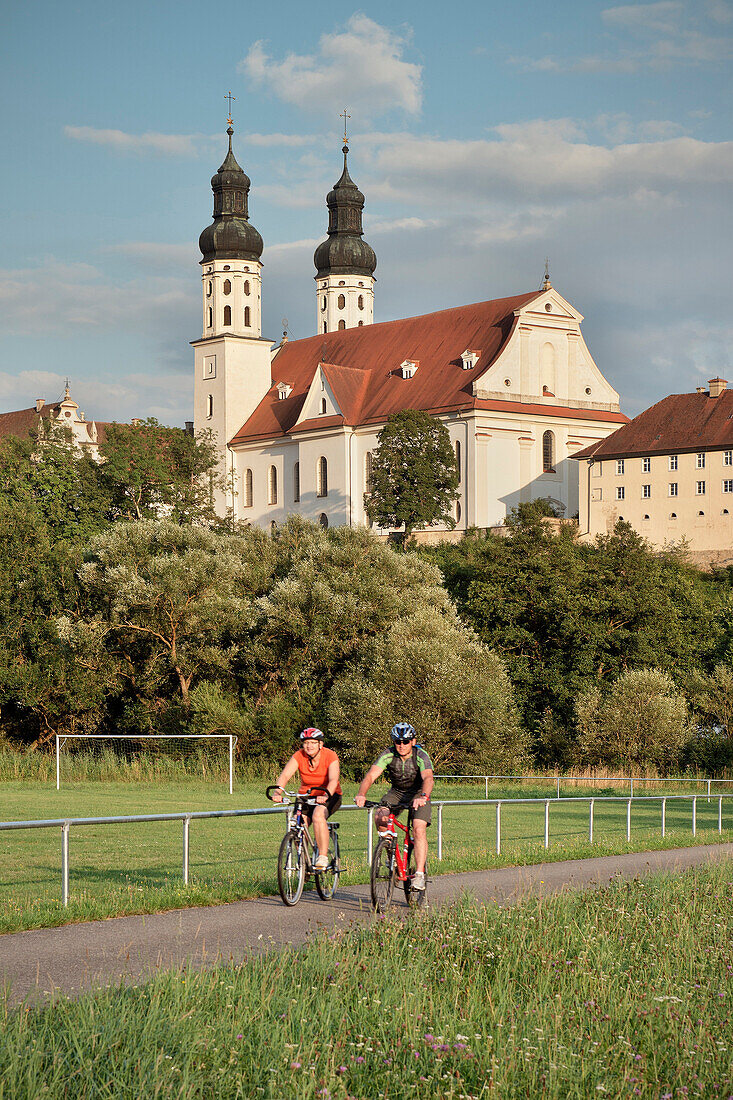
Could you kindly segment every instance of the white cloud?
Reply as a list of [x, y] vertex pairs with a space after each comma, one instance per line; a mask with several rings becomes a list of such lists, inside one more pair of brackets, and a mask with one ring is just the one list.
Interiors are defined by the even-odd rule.
[[209, 136], [197, 134], [181, 135], [150, 132], [142, 134], [132, 134], [118, 129], [99, 129], [87, 126], [76, 126], [66, 125], [63, 129], [65, 135], [73, 140], [109, 147], [119, 152], [139, 154], [153, 154], [177, 157], [194, 157], [199, 155], [202, 145], [209, 146], [213, 139]]
[[349, 20], [344, 31], [322, 35], [317, 54], [298, 55], [292, 52], [279, 62], [268, 55], [261, 40], [255, 43], [239, 67], [255, 84], [267, 89], [283, 101], [311, 110], [333, 113], [336, 104], [349, 103], [353, 109], [352, 113], [361, 120], [398, 110], [414, 114], [420, 111], [422, 98], [421, 66], [404, 60], [403, 56], [407, 41], [406, 36], [388, 29], [361, 13], [356, 13]]

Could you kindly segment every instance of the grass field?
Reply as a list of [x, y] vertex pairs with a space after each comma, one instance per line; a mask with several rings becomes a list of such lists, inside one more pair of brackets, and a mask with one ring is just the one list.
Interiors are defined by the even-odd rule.
[[[0, 832], [0, 933], [111, 916], [230, 901], [276, 891], [275, 860], [285, 821], [281, 814], [255, 819], [225, 819], [191, 822], [189, 887], [182, 886], [182, 822], [73, 827], [70, 840], [70, 903], [65, 909], [61, 904], [61, 840], [59, 828]], [[443, 862], [435, 860], [436, 828], [431, 829], [432, 873], [483, 868], [692, 843], [690, 803], [667, 803], [667, 841], [661, 841], [659, 803], [633, 802], [631, 843], [626, 843], [626, 803], [595, 804], [594, 847], [588, 844], [588, 804], [551, 803], [549, 851], [544, 849], [544, 806], [502, 807], [502, 856], [496, 857], [494, 807], [447, 807], [444, 812]], [[41, 783], [24, 779], [0, 783], [2, 820], [46, 819], [262, 807], [266, 781], [239, 783], [231, 797], [223, 785], [188, 777], [185, 782], [79, 782], [56, 791], [52, 777]], [[343, 883], [367, 881], [366, 844], [367, 813], [351, 811], [340, 813], [342, 853], [347, 867]], [[733, 802], [724, 803], [724, 833], [717, 833], [718, 801], [698, 798], [697, 843], [733, 839]], [[491, 797], [545, 797], [553, 793], [552, 783], [534, 785], [511, 783], [489, 788]], [[433, 799], [484, 797], [484, 784], [438, 782]], [[346, 783], [344, 802], [352, 802], [356, 787]], [[615, 788], [595, 786], [594, 795], [613, 794]]]
[[526, 1097], [559, 1100], [630, 1097], [669, 1100], [733, 1096], [731, 1044], [733, 984], [733, 861], [727, 860], [677, 876], [664, 875], [587, 892], [526, 901], [512, 908], [480, 907], [466, 899], [439, 913], [415, 911], [409, 923], [386, 918], [365, 929], [322, 937], [300, 952], [288, 950], [203, 973], [163, 973], [136, 989], [102, 991], [42, 1008], [0, 1009], [0, 1100], [116, 1100], [141, 1097], [287, 1100], [397, 1100], [430, 1095], [452, 1100]]

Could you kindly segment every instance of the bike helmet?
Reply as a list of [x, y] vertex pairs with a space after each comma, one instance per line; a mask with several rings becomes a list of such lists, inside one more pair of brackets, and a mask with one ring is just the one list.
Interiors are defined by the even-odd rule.
[[394, 725], [390, 733], [393, 742], [398, 743], [406, 743], [416, 738], [416, 732], [413, 726], [405, 722], [401, 722]]
[[306, 728], [300, 733], [299, 738], [301, 741], [310, 740], [324, 740], [324, 734], [320, 729], [313, 727]]

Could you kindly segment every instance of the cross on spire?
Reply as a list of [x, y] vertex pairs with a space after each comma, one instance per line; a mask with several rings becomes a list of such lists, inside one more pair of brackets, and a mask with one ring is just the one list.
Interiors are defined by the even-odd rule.
[[224, 96], [229, 102], [228, 123], [231, 127], [233, 125], [232, 110], [232, 102], [236, 101], [236, 97], [231, 94], [233, 93], [229, 92]]
[[65, 379], [65, 398], [68, 399], [70, 395], [70, 380], [67, 376]]
[[344, 144], [348, 145], [347, 124], [347, 120], [351, 118], [350, 114], [347, 113], [347, 108], [345, 107], [343, 112], [339, 115], [340, 119], [342, 116], [344, 120]]
[[552, 288], [549, 275], [549, 259], [547, 256], [545, 259], [545, 264], [544, 279], [542, 289], [546, 290]]

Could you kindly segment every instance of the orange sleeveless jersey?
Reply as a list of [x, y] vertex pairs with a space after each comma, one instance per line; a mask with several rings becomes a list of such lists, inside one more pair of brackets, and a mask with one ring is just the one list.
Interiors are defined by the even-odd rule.
[[[301, 782], [299, 793], [303, 794], [311, 787], [326, 787], [329, 765], [334, 761], [338, 760], [337, 754], [332, 750], [324, 746], [321, 749], [316, 762], [316, 766], [312, 767], [310, 759], [301, 748], [294, 755], [298, 765]], [[336, 789], [336, 794], [341, 795], [342, 791], [339, 783]]]

